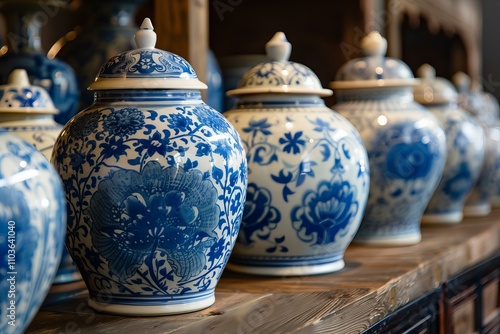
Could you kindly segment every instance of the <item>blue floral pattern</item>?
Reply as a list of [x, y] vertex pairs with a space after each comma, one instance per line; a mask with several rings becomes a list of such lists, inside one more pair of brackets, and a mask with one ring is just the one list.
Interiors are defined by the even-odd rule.
[[127, 77], [131, 78], [138, 77], [145, 77], [160, 76], [164, 78], [188, 78], [193, 79], [197, 78], [196, 73], [188, 62], [181, 57], [172, 53], [158, 49], [150, 50], [139, 49], [125, 52], [113, 57], [101, 67], [99, 75], [101, 78], [122, 77]]
[[[0, 133], [0, 140], [0, 290], [4, 292], [0, 299], [0, 326], [7, 333], [23, 333], [36, 314], [47, 294], [56, 274], [64, 245], [65, 210], [64, 197], [59, 177], [46, 158], [30, 144], [8, 133]], [[7, 322], [13, 320], [8, 317], [9, 312], [7, 307], [15, 300], [15, 327], [8, 325]], [[15, 276], [15, 297], [9, 298], [9, 280]], [[9, 262], [11, 248], [10, 244], [15, 245], [15, 261]], [[12, 243], [9, 241], [9, 236], [16, 236]], [[11, 227], [14, 234], [9, 233]]]
[[303, 91], [304, 87], [318, 90], [322, 89], [319, 79], [308, 67], [298, 63], [287, 61], [288, 62], [272, 61], [257, 65], [246, 72], [237, 87], [244, 87], [245, 89], [249, 89], [269, 85], [278, 87], [282, 86], [286, 86], [292, 89], [295, 88], [301, 88]]
[[[224, 113], [233, 124], [241, 124], [241, 136], [245, 147], [249, 169], [249, 183], [243, 219], [233, 261], [242, 265], [270, 266], [274, 255], [280, 258], [280, 267], [297, 265], [296, 259], [301, 258], [313, 261], [326, 256], [331, 261], [338, 261], [357, 229], [367, 198], [369, 177], [368, 162], [361, 140], [355, 129], [340, 116], [326, 108], [290, 108], [286, 113], [258, 110], [231, 111]], [[302, 251], [297, 258], [297, 242], [310, 250], [311, 256]], [[344, 240], [334, 246], [340, 239]]]
[[[62, 177], [65, 186], [69, 209], [67, 244], [86, 282], [92, 299], [104, 289], [118, 298], [145, 296], [152, 298], [151, 303], [163, 303], [206, 291], [213, 291], [231, 252], [238, 233], [246, 195], [247, 171], [242, 144], [237, 133], [223, 117], [201, 101], [197, 105], [167, 104], [161, 108], [133, 108], [128, 106], [103, 108], [95, 107], [82, 112], [68, 127], [69, 131], [56, 142], [53, 160]], [[96, 124], [90, 128], [89, 120]]]

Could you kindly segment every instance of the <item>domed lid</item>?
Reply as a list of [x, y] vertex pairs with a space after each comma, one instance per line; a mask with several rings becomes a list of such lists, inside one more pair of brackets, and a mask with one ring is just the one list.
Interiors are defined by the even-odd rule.
[[228, 96], [251, 94], [274, 93], [301, 94], [306, 94], [317, 95], [322, 97], [332, 95], [333, 92], [329, 89], [324, 89], [321, 85], [320, 81], [311, 69], [301, 64], [289, 61], [289, 57], [291, 52], [291, 45], [287, 40], [284, 32], [277, 32], [271, 40], [266, 45], [266, 53], [270, 61], [261, 63], [248, 70], [240, 81], [237, 88], [226, 92]]
[[435, 69], [430, 64], [422, 64], [417, 71], [417, 75], [420, 79], [419, 85], [415, 86], [413, 92], [415, 101], [421, 104], [425, 104], [429, 105], [434, 104], [443, 104], [453, 102], [457, 102], [457, 97], [458, 95], [456, 90], [452, 83], [444, 78], [436, 77]]
[[156, 40], [156, 34], [153, 30], [152, 24], [150, 18], [145, 18], [140, 28], [135, 35], [135, 39], [138, 49], [123, 52], [107, 61], [103, 64], [95, 81], [90, 85], [89, 90], [137, 89], [205, 89], [208, 87], [199, 80], [194, 70], [186, 60], [175, 54], [155, 48]]
[[398, 59], [385, 56], [387, 49], [387, 40], [375, 31], [373, 31], [361, 40], [361, 47], [365, 57], [363, 57], [349, 61], [340, 68], [336, 75], [335, 80], [330, 86], [334, 89], [346, 89], [367, 88], [388, 87], [411, 86], [417, 83], [410, 68], [405, 63]]
[[14, 69], [9, 75], [7, 84], [0, 86], [0, 113], [22, 113], [57, 114], [59, 111], [55, 107], [51, 98], [47, 91], [42, 87], [34, 85], [31, 85], [26, 70], [22, 69]]

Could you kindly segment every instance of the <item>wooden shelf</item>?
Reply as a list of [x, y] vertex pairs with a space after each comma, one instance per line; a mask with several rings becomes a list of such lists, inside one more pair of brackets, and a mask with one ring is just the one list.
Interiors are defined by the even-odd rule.
[[351, 244], [345, 254], [346, 268], [339, 272], [325, 275], [302, 277], [266, 277], [238, 274], [226, 270], [216, 289], [216, 301], [214, 305], [202, 311], [179, 315], [158, 317], [126, 317], [96, 313], [86, 304], [86, 291], [41, 309], [26, 333], [48, 334], [65, 332], [70, 333], [242, 333], [309, 333], [313, 331], [320, 333], [354, 333], [361, 332], [396, 310], [421, 296], [438, 288], [445, 282], [462, 271], [487, 258], [500, 252], [500, 209], [486, 217], [465, 219], [461, 224], [449, 226], [423, 226], [423, 242], [409, 247], [380, 248]]

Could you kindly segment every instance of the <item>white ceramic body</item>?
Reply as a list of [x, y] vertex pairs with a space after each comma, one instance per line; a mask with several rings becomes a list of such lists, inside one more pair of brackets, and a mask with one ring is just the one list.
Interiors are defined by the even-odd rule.
[[422, 219], [422, 223], [460, 223], [463, 218], [463, 207], [467, 197], [476, 183], [482, 169], [486, 146], [486, 140], [483, 129], [477, 120], [453, 103], [434, 105], [426, 105], [427, 109], [439, 120], [445, 131], [446, 135], [447, 150], [446, 161], [442, 177], [426, 209]]
[[157, 90], [123, 90], [97, 91], [95, 103], [68, 122], [56, 142], [52, 161], [64, 181], [69, 210], [68, 229], [66, 244], [88, 287], [90, 306], [100, 311], [119, 314], [146, 315], [185, 313], [205, 308], [213, 304], [215, 287], [227, 262], [237, 236], [245, 200], [247, 176], [246, 160], [241, 142], [234, 128], [219, 113], [203, 103], [199, 90]]
[[355, 242], [386, 246], [412, 245], [421, 241], [420, 223], [424, 211], [441, 177], [446, 157], [446, 144], [445, 133], [438, 120], [424, 107], [414, 102], [411, 87], [378, 88], [343, 90], [337, 91], [340, 101], [332, 107], [351, 122], [360, 133], [368, 153], [371, 175], [370, 191], [366, 211], [359, 230], [354, 240]]
[[1, 132], [0, 137], [0, 333], [23, 333], [37, 312], [47, 294], [56, 274], [64, 246], [66, 209], [62, 185], [58, 175], [49, 161], [28, 142], [8, 132]]
[[339, 115], [325, 106], [323, 100], [316, 96], [285, 94], [258, 94], [240, 97], [238, 107], [223, 114], [236, 127], [245, 146], [249, 170], [247, 200], [239, 236], [228, 266], [231, 270], [253, 274], [278, 276], [285, 275], [310, 275], [338, 271], [344, 267], [343, 255], [359, 227], [368, 195], [369, 175], [366, 151], [357, 132], [352, 125]]

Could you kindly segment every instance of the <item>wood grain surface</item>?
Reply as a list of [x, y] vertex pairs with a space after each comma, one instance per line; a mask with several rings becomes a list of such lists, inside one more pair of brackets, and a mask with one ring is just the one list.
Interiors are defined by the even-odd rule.
[[490, 216], [479, 218], [467, 218], [459, 225], [422, 226], [423, 241], [414, 246], [386, 248], [351, 244], [345, 254], [346, 267], [340, 272], [322, 275], [301, 277], [271, 277], [247, 275], [225, 271], [216, 289], [216, 301], [214, 305], [204, 310], [187, 314], [158, 317], [127, 317], [97, 313], [88, 306], [86, 300], [86, 291], [42, 308], [26, 332], [39, 334], [66, 333], [104, 333], [108, 334], [141, 333], [218, 333], [359, 333], [402, 306], [435, 289], [461, 271], [500, 251], [500, 210], [495, 210]]

